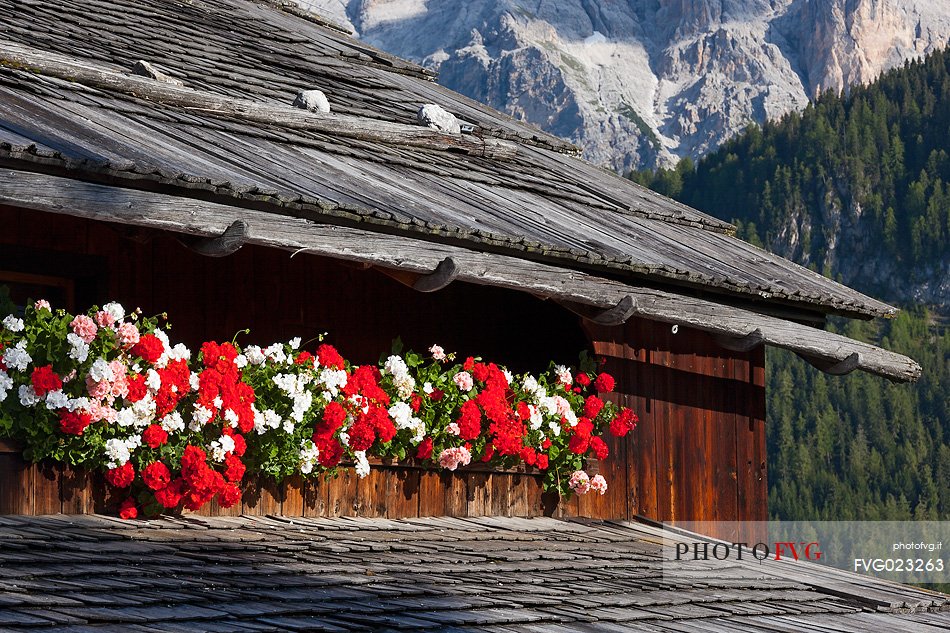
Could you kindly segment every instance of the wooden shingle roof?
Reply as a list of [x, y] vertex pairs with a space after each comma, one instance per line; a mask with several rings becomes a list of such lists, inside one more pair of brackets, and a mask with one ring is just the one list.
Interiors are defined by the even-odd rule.
[[[828, 367], [865, 369], [900, 380], [914, 379], [920, 370], [910, 359], [859, 347], [794, 322], [776, 329], [773, 317], [787, 315], [800, 322], [831, 313], [862, 317], [893, 315], [896, 309], [733, 237], [731, 225], [665, 198], [574, 157], [570, 145], [436, 85], [426, 71], [278, 7], [242, 0], [176, 2], [169, 0], [68, 1], [56, 3], [0, 1], [0, 166], [191, 199], [268, 212], [276, 223], [288, 218], [307, 220], [313, 226], [339, 225], [379, 234], [374, 247], [383, 254], [407, 245], [423, 256], [450, 247], [469, 253], [491, 253], [630, 287], [618, 296], [542, 295], [609, 309], [628, 295], [641, 305], [657, 290], [683, 298], [674, 312], [642, 315], [692, 324], [683, 305], [700, 306], [695, 320], [724, 336], [796, 349]], [[415, 125], [416, 110], [422, 103], [437, 103], [477, 128], [475, 134], [447, 138]], [[311, 87], [327, 92], [334, 113], [322, 117], [289, 107], [297, 91]], [[136, 60], [144, 59], [184, 85], [180, 86], [130, 75]], [[138, 222], [186, 230], [151, 213], [139, 213]], [[708, 322], [705, 315], [721, 304], [725, 317]], [[0, 190], [0, 202], [13, 203], [14, 190]], [[800, 349], [798, 341], [814, 338], [817, 349]], [[291, 244], [262, 235], [262, 241], [287, 248]], [[198, 221], [189, 230], [203, 232]]]
[[103, 516], [0, 517], [0, 630], [123, 631], [492, 631], [497, 633], [591, 631], [809, 631], [864, 632], [868, 630], [927, 633], [945, 630], [950, 622], [948, 596], [820, 568], [791, 577], [773, 569], [752, 577], [734, 565], [691, 579], [662, 574], [660, 543], [671, 535], [658, 528], [633, 523], [591, 522], [509, 518], [323, 519], [264, 517], [170, 517], [146, 521], [123, 521]]

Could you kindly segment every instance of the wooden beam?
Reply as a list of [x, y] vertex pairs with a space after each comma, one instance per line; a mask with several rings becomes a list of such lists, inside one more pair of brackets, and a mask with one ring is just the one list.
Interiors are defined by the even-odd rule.
[[188, 238], [178, 238], [178, 241], [191, 250], [201, 255], [211, 257], [222, 257], [230, 255], [238, 251], [246, 242], [248, 226], [244, 220], [235, 220], [218, 237]]
[[70, 81], [97, 89], [121, 93], [156, 103], [188, 110], [200, 110], [202, 114], [294, 129], [321, 132], [365, 141], [446, 151], [453, 151], [500, 160], [509, 160], [517, 154], [517, 144], [497, 139], [484, 138], [471, 134], [448, 134], [426, 127], [340, 114], [310, 112], [290, 106], [292, 95], [288, 95], [287, 105], [279, 105], [237, 98], [190, 88], [114, 70], [90, 61], [79, 61], [67, 56], [41, 50], [0, 39], [0, 66]]
[[274, 212], [245, 209], [207, 201], [91, 183], [37, 173], [0, 169], [0, 204], [129, 225], [143, 226], [185, 234], [217, 237], [238, 219], [247, 222], [247, 243], [309, 253], [414, 275], [412, 285], [423, 275], [431, 275], [446, 258], [451, 258], [457, 269], [456, 280], [516, 290], [542, 297], [611, 310], [629, 296], [635, 299], [634, 314], [647, 319], [674, 324], [739, 339], [754, 340], [758, 329], [765, 344], [790, 350], [828, 364], [829, 368], [839, 372], [856, 362], [856, 368], [897, 381], [915, 381], [920, 375], [921, 367], [910, 358], [832, 333], [740, 308], [668, 292], [599, 277], [575, 270], [499, 254], [479, 252], [452, 245], [378, 233], [361, 229], [320, 223]]

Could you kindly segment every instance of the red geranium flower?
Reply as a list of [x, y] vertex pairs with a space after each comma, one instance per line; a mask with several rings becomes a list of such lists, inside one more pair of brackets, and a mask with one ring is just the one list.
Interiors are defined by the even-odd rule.
[[549, 465], [549, 459], [548, 455], [540, 452], [537, 456], [536, 466], [541, 470], [546, 470]]
[[297, 365], [302, 365], [313, 358], [313, 355], [306, 351], [301, 351], [293, 362]]
[[633, 411], [628, 408], [624, 408], [614, 418], [610, 423], [610, 430], [611, 434], [618, 437], [622, 437], [626, 435], [638, 424], [638, 417]]
[[70, 412], [64, 409], [60, 413], [60, 428], [63, 433], [75, 435], [82, 435], [85, 428], [91, 424], [91, 415], [83, 411]]
[[141, 336], [139, 342], [130, 349], [131, 353], [148, 363], [153, 364], [161, 357], [164, 351], [164, 345], [161, 340], [152, 334], [146, 334]]
[[235, 447], [233, 451], [233, 455], [240, 457], [245, 454], [247, 445], [243, 435], [235, 433], [231, 435], [235, 445]]
[[331, 438], [315, 438], [314, 441], [320, 452], [318, 456], [319, 463], [326, 468], [335, 468], [340, 462], [343, 455], [343, 448], [339, 441]]
[[48, 392], [61, 389], [63, 385], [60, 379], [53, 370], [51, 365], [42, 366], [34, 369], [31, 376], [31, 380], [34, 391], [38, 397], [45, 397]]
[[427, 437], [417, 446], [416, 459], [425, 460], [431, 457], [433, 450], [433, 441], [431, 437]]
[[147, 486], [154, 491], [163, 490], [172, 480], [171, 472], [165, 464], [159, 461], [148, 465], [141, 471], [142, 479]]
[[242, 493], [239, 487], [233, 484], [227, 484], [218, 495], [218, 503], [224, 508], [229, 508], [240, 502], [242, 497]]
[[537, 461], [537, 454], [532, 447], [523, 447], [520, 453], [521, 459], [528, 465], [532, 466], [536, 465]]
[[176, 508], [182, 501], [184, 486], [184, 480], [181, 478], [176, 478], [163, 488], [155, 491], [155, 498], [163, 507], [169, 509]]
[[133, 498], [129, 497], [122, 502], [119, 509], [119, 516], [123, 519], [133, 519], [138, 517], [138, 509]]
[[334, 432], [342, 426], [346, 418], [346, 411], [340, 403], [333, 401], [326, 405], [323, 414], [323, 419], [325, 430], [330, 433]]
[[594, 386], [597, 391], [601, 393], [610, 392], [614, 390], [615, 382], [613, 377], [606, 373], [600, 373], [594, 381]]
[[591, 437], [590, 443], [590, 447], [598, 460], [603, 460], [607, 459], [609, 452], [607, 444], [599, 437]]
[[589, 376], [584, 372], [580, 372], [575, 376], [575, 380], [580, 386], [586, 387], [591, 384], [591, 380]]
[[364, 414], [360, 416], [354, 424], [349, 428], [349, 446], [355, 451], [363, 451], [367, 450], [372, 446], [376, 439], [376, 432], [369, 416]]
[[118, 467], [108, 470], [105, 474], [107, 481], [113, 486], [117, 488], [125, 488], [131, 485], [134, 480], [135, 476], [134, 468], [130, 462]]
[[570, 451], [576, 454], [582, 454], [586, 453], [589, 447], [591, 439], [590, 436], [578, 435], [576, 434], [571, 436], [568, 447]]
[[224, 473], [225, 479], [230, 482], [235, 483], [239, 482], [245, 474], [246, 468], [242, 461], [239, 458], [232, 454], [228, 454], [225, 459], [224, 465], [225, 467]]
[[468, 400], [460, 407], [460, 417], [458, 421], [460, 436], [465, 440], [475, 440], [481, 433], [481, 413], [476, 403], [472, 400]]
[[159, 424], [153, 424], [146, 428], [142, 435], [142, 439], [150, 448], [155, 449], [165, 444], [168, 440], [168, 433]]
[[589, 395], [585, 402], [584, 409], [584, 416], [592, 419], [597, 417], [604, 405], [603, 401], [595, 395]]
[[128, 384], [128, 394], [126, 398], [129, 402], [137, 402], [143, 399], [147, 393], [148, 390], [145, 383], [145, 376], [141, 374], [129, 374], [127, 378]]
[[345, 366], [343, 357], [339, 353], [332, 345], [326, 344], [321, 344], [317, 350], [317, 356], [321, 366], [342, 370]]

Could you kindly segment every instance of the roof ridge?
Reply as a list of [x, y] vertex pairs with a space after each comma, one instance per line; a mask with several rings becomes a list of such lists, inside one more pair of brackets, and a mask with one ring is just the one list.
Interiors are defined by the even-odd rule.
[[272, 105], [248, 99], [231, 97], [110, 69], [104, 65], [45, 51], [0, 39], [0, 66], [61, 79], [97, 89], [125, 94], [169, 106], [198, 111], [211, 116], [240, 119], [287, 128], [314, 131], [340, 136], [389, 144], [447, 151], [457, 151], [483, 157], [504, 160], [512, 158], [518, 151], [514, 142], [468, 134], [443, 132], [427, 127], [343, 114], [318, 113], [286, 105]]

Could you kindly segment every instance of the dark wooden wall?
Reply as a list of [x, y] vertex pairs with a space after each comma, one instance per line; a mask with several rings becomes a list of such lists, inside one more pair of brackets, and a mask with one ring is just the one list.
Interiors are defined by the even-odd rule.
[[[238, 330], [249, 327], [252, 333], [237, 340], [264, 344], [298, 335], [306, 340], [323, 332], [354, 362], [375, 362], [396, 336], [418, 351], [436, 342], [463, 355], [480, 354], [517, 370], [543, 371], [548, 360], [574, 363], [580, 350], [590, 348], [607, 359], [607, 369], [618, 378], [617, 399], [640, 414], [640, 426], [630, 439], [611, 441], [612, 457], [599, 468], [611, 482], [608, 494], [561, 501], [542, 496], [537, 475], [520, 473], [433, 473], [410, 468], [379, 467], [363, 481], [350, 474], [326, 481], [258, 486], [234, 512], [329, 515], [402, 516], [511, 514], [630, 518], [638, 515], [666, 522], [762, 520], [766, 519], [764, 349], [744, 354], [725, 351], [702, 332], [639, 319], [617, 327], [581, 327], [577, 318], [553, 303], [512, 291], [457, 283], [432, 295], [414, 292], [380, 273], [312, 256], [250, 246], [222, 260], [196, 256], [165, 234], [144, 233], [145, 242], [130, 239], [119, 226], [0, 207], [0, 270], [74, 278], [76, 309], [113, 299], [151, 314], [167, 311], [173, 324], [172, 339], [194, 346], [207, 339], [230, 340]], [[100, 481], [47, 465], [27, 466], [0, 445], [0, 513], [103, 512], [108, 501]], [[731, 538], [732, 527], [720, 535]]]

